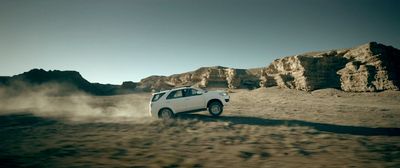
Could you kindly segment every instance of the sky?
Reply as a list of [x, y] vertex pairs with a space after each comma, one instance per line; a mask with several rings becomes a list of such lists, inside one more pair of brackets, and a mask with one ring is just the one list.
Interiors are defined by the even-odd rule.
[[47, 70], [78, 70], [86, 80], [93, 82], [120, 84], [124, 81], [137, 81], [151, 75], [170, 75], [194, 70], [200, 67], [217, 65], [238, 68], [246, 68], [265, 67], [275, 59], [305, 52], [354, 47], [372, 41], [400, 48], [400, 1], [395, 0], [250, 0], [0, 0], [0, 76], [16, 75], [34, 68], [41, 68]]

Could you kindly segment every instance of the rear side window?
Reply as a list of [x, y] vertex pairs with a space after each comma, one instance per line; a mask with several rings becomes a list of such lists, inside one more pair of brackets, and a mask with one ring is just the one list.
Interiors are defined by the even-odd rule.
[[160, 94], [155, 94], [152, 99], [152, 102], [154, 102], [160, 99], [165, 93], [158, 93]]

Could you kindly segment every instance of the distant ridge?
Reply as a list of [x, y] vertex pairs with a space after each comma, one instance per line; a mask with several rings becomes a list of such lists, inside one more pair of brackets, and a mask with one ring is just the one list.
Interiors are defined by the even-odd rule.
[[[31, 71], [25, 72], [21, 74], [10, 77], [0, 77], [0, 85], [7, 86], [12, 86], [17, 84], [22, 83], [28, 86], [32, 86], [45, 84], [52, 83], [60, 84], [74, 88], [85, 92], [90, 94], [97, 95], [111, 95], [129, 93], [135, 90], [136, 85], [125, 81], [125, 85], [115, 85], [107, 84], [91, 83], [84, 79], [79, 72], [73, 71], [63, 71], [55, 70], [51, 71], [46, 71], [42, 69], [32, 69]], [[128, 84], [130, 86], [125, 86]]]
[[254, 89], [252, 88], [279, 86], [277, 87], [309, 91], [326, 88], [335, 88], [351, 92], [381, 91], [386, 90], [399, 90], [400, 86], [400, 50], [393, 47], [374, 42], [370, 42], [353, 48], [312, 52], [291, 56], [284, 57], [276, 60], [266, 67], [247, 69], [238, 69], [220, 66], [202, 67], [193, 71], [167, 76], [159, 76], [155, 75], [142, 79], [139, 83], [131, 82], [125, 82], [121, 85], [113, 85], [107, 84], [91, 83], [85, 79], [77, 71], [46, 71], [42, 69], [34, 69], [24, 73], [10, 77], [0, 77], [0, 86], [11, 86], [17, 81], [21, 81], [34, 85], [38, 85], [46, 83], [58, 83], [67, 84], [85, 92], [95, 95], [110, 95], [132, 93], [138, 91], [155, 91], [168, 89], [181, 86], [191, 85], [203, 88], [227, 88], [232, 89], [241, 88]]

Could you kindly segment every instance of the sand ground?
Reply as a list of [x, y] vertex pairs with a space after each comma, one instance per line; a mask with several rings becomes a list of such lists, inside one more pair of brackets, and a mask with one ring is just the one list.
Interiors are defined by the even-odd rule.
[[102, 115], [97, 118], [92, 116], [83, 120], [76, 120], [77, 115], [72, 118], [40, 114], [12, 113], [4, 113], [0, 118], [0, 167], [28, 166], [49, 167], [300, 167], [400, 167], [400, 91], [389, 91], [374, 93], [348, 93], [333, 89], [326, 89], [310, 92], [273, 88], [262, 88], [254, 90], [232, 90], [230, 104], [219, 119], [210, 117], [207, 112], [180, 115], [173, 121], [162, 121], [148, 117], [147, 106], [150, 94], [139, 94], [105, 97], [95, 97], [92, 105], [107, 110], [128, 102], [136, 107], [133, 116], [126, 112], [122, 115], [113, 115], [109, 118]]

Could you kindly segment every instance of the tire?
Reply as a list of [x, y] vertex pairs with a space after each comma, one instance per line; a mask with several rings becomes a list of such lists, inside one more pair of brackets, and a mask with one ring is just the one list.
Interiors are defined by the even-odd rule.
[[211, 115], [215, 117], [220, 116], [222, 114], [223, 110], [223, 106], [220, 102], [214, 101], [216, 102], [213, 102], [209, 105], [208, 110]]
[[167, 108], [163, 108], [165, 109], [160, 110], [158, 117], [162, 119], [170, 119], [174, 117], [174, 113], [169, 109]]

